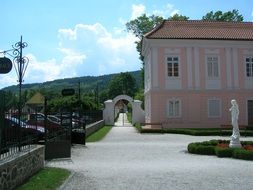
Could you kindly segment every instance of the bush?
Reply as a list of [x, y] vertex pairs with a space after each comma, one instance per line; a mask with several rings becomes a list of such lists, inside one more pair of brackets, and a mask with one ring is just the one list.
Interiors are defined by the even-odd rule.
[[235, 149], [231, 148], [224, 148], [216, 147], [215, 150], [215, 154], [219, 157], [232, 157], [233, 153]]
[[[239, 148], [226, 148], [218, 147], [217, 145], [220, 143], [230, 144], [228, 140], [211, 140], [209, 141], [190, 143], [187, 148], [189, 153], [195, 154], [208, 155], [216, 155], [219, 157], [232, 157], [237, 159], [252, 160], [253, 160], [253, 151], [243, 149]], [[253, 145], [253, 142], [251, 141], [241, 141], [242, 145]]]
[[190, 143], [187, 148], [189, 153], [196, 154], [196, 149], [197, 145], [196, 144], [198, 143]]
[[206, 146], [201, 145], [197, 146], [196, 150], [197, 152], [197, 154], [210, 155], [215, 155], [215, 147], [210, 145]]
[[242, 149], [236, 149], [233, 153], [233, 158], [247, 160], [253, 160], [253, 151], [249, 151]]
[[195, 154], [210, 155], [214, 155], [215, 153], [215, 146], [208, 144], [208, 142], [207, 140], [204, 144], [200, 143], [190, 143], [188, 146], [188, 152]]
[[[221, 131], [221, 129], [219, 128], [166, 128], [162, 130], [159, 132], [164, 133], [181, 134], [191, 135], [196, 136], [221, 136], [219, 135], [229, 136], [232, 134], [231, 130]], [[247, 130], [246, 135], [247, 136], [253, 136], [253, 131], [251, 131]], [[146, 129], [141, 132], [146, 133], [151, 133], [155, 131], [147, 130]], [[245, 132], [243, 131], [241, 131], [241, 135], [244, 136], [245, 134]], [[157, 132], [156, 130], [155, 132]]]
[[142, 131], [142, 129], [140, 123], [135, 123], [134, 126], [135, 127], [137, 131], [141, 133]]

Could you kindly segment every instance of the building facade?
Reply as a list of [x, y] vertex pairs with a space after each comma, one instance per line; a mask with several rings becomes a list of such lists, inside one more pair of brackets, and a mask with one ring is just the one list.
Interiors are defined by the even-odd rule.
[[225, 22], [203, 21], [165, 21], [143, 37], [142, 44], [142, 55], [144, 56], [145, 84], [145, 119], [146, 123], [162, 123], [164, 127], [203, 128], [216, 128], [223, 124], [231, 124], [231, 116], [229, 110], [231, 106], [230, 99], [236, 99], [238, 103], [240, 112], [238, 124], [249, 125], [253, 125], [253, 23], [249, 22]]

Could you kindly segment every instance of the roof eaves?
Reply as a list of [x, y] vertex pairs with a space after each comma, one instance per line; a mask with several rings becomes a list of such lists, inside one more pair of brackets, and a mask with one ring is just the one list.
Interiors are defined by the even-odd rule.
[[162, 23], [161, 23], [154, 28], [150, 31], [148, 33], [144, 34], [145, 35], [143, 36], [147, 38], [154, 33], [161, 28], [162, 28], [162, 27], [164, 24], [166, 20], [163, 20]]
[[173, 37], [175, 38], [159, 37], [160, 38], [156, 37], [150, 37], [147, 39], [166, 39], [170, 40], [170, 39], [174, 40], [172, 39], [176, 39], [180, 40], [178, 39], [189, 40], [225, 40], [240, 41], [253, 41], [253, 39], [247, 39], [231, 38], [179, 38]]

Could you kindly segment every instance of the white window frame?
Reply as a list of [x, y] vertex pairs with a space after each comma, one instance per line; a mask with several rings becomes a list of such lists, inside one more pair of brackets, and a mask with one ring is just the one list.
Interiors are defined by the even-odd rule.
[[[247, 78], [252, 78], [253, 76], [253, 56], [246, 56], [245, 59], [245, 74]], [[248, 75], [248, 71], [247, 73], [248, 68], [247, 67], [249, 64], [249, 77]], [[248, 61], [247, 63], [247, 59], [251, 59]]]
[[[167, 100], [167, 106], [166, 104], [167, 113], [167, 117], [170, 118], [180, 118], [181, 116], [181, 100], [178, 98], [171, 98]], [[176, 104], [178, 101], [178, 109], [176, 113]], [[170, 109], [172, 109], [172, 113], [171, 114]], [[172, 102], [172, 106], [171, 108], [171, 104]]]
[[[221, 103], [222, 105], [221, 99], [217, 98], [209, 98], [207, 101], [208, 106], [207, 107], [208, 111], [207, 109], [208, 114], [208, 118], [221, 118], [222, 114], [221, 116], [222, 113], [220, 112], [222, 111], [221, 108]], [[211, 101], [219, 101], [219, 106], [218, 104], [219, 108], [219, 116], [218, 114], [216, 115], [211, 115], [210, 110], [210, 105]]]
[[[169, 78], [179, 78], [180, 76], [180, 59], [179, 55], [168, 55], [165, 57], [166, 69], [166, 76]], [[167, 75], [169, 74], [168, 71], [168, 58], [172, 58], [172, 62], [171, 60], [172, 64], [172, 76]], [[175, 63], [179, 64], [178, 65], [178, 76], [175, 76]], [[173, 60], [175, 58], [179, 59], [177, 61], [177, 62]]]
[[[219, 79], [220, 77], [220, 59], [218, 55], [206, 55], [205, 59], [206, 71], [206, 78], [211, 79]], [[214, 63], [216, 63], [214, 59], [217, 59], [217, 68], [218, 70], [216, 73], [214, 67]], [[209, 64], [211, 64], [211, 75], [209, 75], [210, 71], [209, 70]], [[213, 60], [208, 60], [211, 59]], [[217, 75], [215, 74], [217, 73]]]

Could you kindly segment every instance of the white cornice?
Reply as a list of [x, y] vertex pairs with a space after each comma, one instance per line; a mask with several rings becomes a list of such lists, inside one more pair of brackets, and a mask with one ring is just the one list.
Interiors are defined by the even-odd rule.
[[142, 47], [144, 48], [143, 54], [147, 46], [158, 47], [170, 47], [174, 48], [185, 47], [206, 47], [213, 48], [222, 47], [220, 48], [233, 47], [252, 48], [253, 50], [253, 41], [246, 41], [226, 40], [198, 40], [178, 39], [150, 39], [144, 38], [145, 40], [146, 41], [142, 44], [146, 47]]

